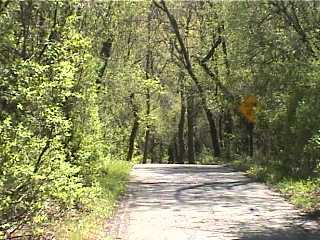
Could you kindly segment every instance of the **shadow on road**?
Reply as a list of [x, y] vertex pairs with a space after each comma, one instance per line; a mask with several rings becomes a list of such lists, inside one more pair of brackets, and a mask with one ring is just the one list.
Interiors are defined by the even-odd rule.
[[[208, 192], [214, 190], [222, 190], [229, 191], [233, 189], [235, 187], [248, 184], [253, 182], [252, 180], [248, 179], [249, 180], [245, 180], [226, 182], [207, 182], [200, 184], [190, 185], [176, 189], [174, 197], [179, 202], [186, 203], [185, 199], [188, 199], [189, 197], [193, 198], [193, 195], [198, 193], [199, 194], [203, 192], [203, 189], [206, 189]], [[198, 188], [198, 191], [189, 191], [191, 190], [197, 190]], [[185, 193], [185, 191], [188, 191], [188, 193]], [[205, 194], [205, 193], [206, 192], [202, 193]], [[230, 200], [230, 195], [229, 198]]]
[[130, 209], [140, 216], [149, 217], [151, 222], [159, 215], [169, 218], [167, 224], [174, 220], [175, 229], [190, 225], [189, 231], [198, 231], [211, 237], [206, 239], [268, 240], [320, 240], [320, 232], [307, 232], [302, 228], [307, 220], [296, 210], [276, 193], [270, 190], [262, 184], [257, 183], [238, 172], [224, 166], [209, 166], [193, 167], [188, 166], [158, 167], [136, 167], [135, 175], [129, 185]]
[[238, 240], [319, 240], [320, 238], [320, 232], [316, 231], [312, 232], [306, 231], [298, 227], [289, 227], [285, 229], [268, 229], [268, 228], [261, 230], [257, 232], [247, 232], [243, 230], [240, 229], [239, 233], [239, 237]]

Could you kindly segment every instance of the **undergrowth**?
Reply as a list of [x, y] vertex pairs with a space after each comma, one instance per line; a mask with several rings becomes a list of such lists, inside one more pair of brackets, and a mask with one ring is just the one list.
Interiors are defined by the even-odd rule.
[[98, 194], [89, 201], [86, 206], [80, 206], [83, 210], [75, 213], [72, 211], [61, 220], [56, 222], [51, 223], [50, 227], [52, 234], [58, 239], [84, 240], [91, 239], [108, 239], [104, 235], [104, 231], [106, 221], [112, 214], [117, 204], [117, 200], [124, 191], [125, 191], [129, 173], [132, 166], [130, 163], [123, 161], [107, 161], [101, 166], [100, 173], [96, 180], [96, 183], [100, 190]]

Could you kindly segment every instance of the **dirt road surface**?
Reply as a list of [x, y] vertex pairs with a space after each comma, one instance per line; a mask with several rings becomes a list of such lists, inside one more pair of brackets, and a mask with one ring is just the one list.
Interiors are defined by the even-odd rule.
[[314, 221], [308, 220], [297, 210], [277, 193], [260, 183], [255, 182], [242, 174], [222, 165], [201, 166], [197, 165], [160, 165], [156, 164], [150, 165], [146, 164], [136, 166], [132, 172], [127, 194], [121, 202], [119, 210], [107, 230], [107, 234], [114, 239], [129, 240], [249, 240], [320, 240], [319, 225]]

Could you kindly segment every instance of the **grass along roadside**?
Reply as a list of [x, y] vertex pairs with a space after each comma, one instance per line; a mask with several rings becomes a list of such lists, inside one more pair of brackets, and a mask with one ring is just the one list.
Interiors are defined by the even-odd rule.
[[87, 240], [92, 239], [99, 240], [108, 239], [104, 235], [104, 229], [107, 218], [111, 217], [117, 205], [117, 201], [121, 194], [125, 191], [128, 177], [133, 164], [123, 161], [107, 161], [102, 168], [102, 173], [97, 180], [102, 190], [98, 197], [95, 197], [89, 204], [89, 211], [79, 212], [75, 214], [71, 212], [61, 221], [52, 223], [47, 234], [48, 235], [54, 235], [55, 239], [64, 240]]
[[266, 183], [274, 189], [278, 191], [286, 198], [297, 207], [301, 209], [305, 212], [313, 214], [314, 213], [320, 217], [320, 178], [296, 179], [285, 176], [280, 170], [275, 167], [270, 166], [266, 165], [264, 166], [253, 163], [249, 161], [243, 161], [238, 159], [233, 161], [228, 161], [227, 164], [236, 169], [245, 172], [247, 176], [254, 178], [260, 182]]

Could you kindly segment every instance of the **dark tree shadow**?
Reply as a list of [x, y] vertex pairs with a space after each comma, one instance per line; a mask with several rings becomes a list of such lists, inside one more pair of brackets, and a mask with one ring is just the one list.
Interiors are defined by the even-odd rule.
[[[130, 206], [134, 211], [143, 212], [163, 209], [181, 213], [184, 216], [183, 212], [192, 209], [200, 215], [209, 216], [215, 219], [226, 214], [232, 218], [228, 223], [220, 222], [216, 222], [216, 224], [222, 224], [224, 231], [232, 231], [234, 238], [227, 238], [225, 239], [244, 240], [320, 240], [320, 236], [319, 232], [306, 231], [304, 227], [307, 222], [311, 219], [320, 215], [301, 215], [280, 197], [279, 194], [269, 191], [267, 187], [248, 178], [242, 174], [227, 167], [223, 166], [209, 166], [193, 167], [181, 166], [161, 167], [141, 167], [139, 174], [140, 178], [135, 179], [129, 184]], [[217, 239], [217, 230], [212, 230], [212, 239]], [[235, 217], [231, 214], [237, 214]], [[212, 229], [218, 229], [213, 226]], [[201, 222], [197, 226], [201, 226]]]
[[297, 226], [293, 226], [285, 229], [266, 229], [262, 231], [254, 232], [247, 232], [244, 230], [240, 231], [238, 240], [319, 240], [320, 238], [320, 232], [318, 231], [308, 231], [301, 228]]

